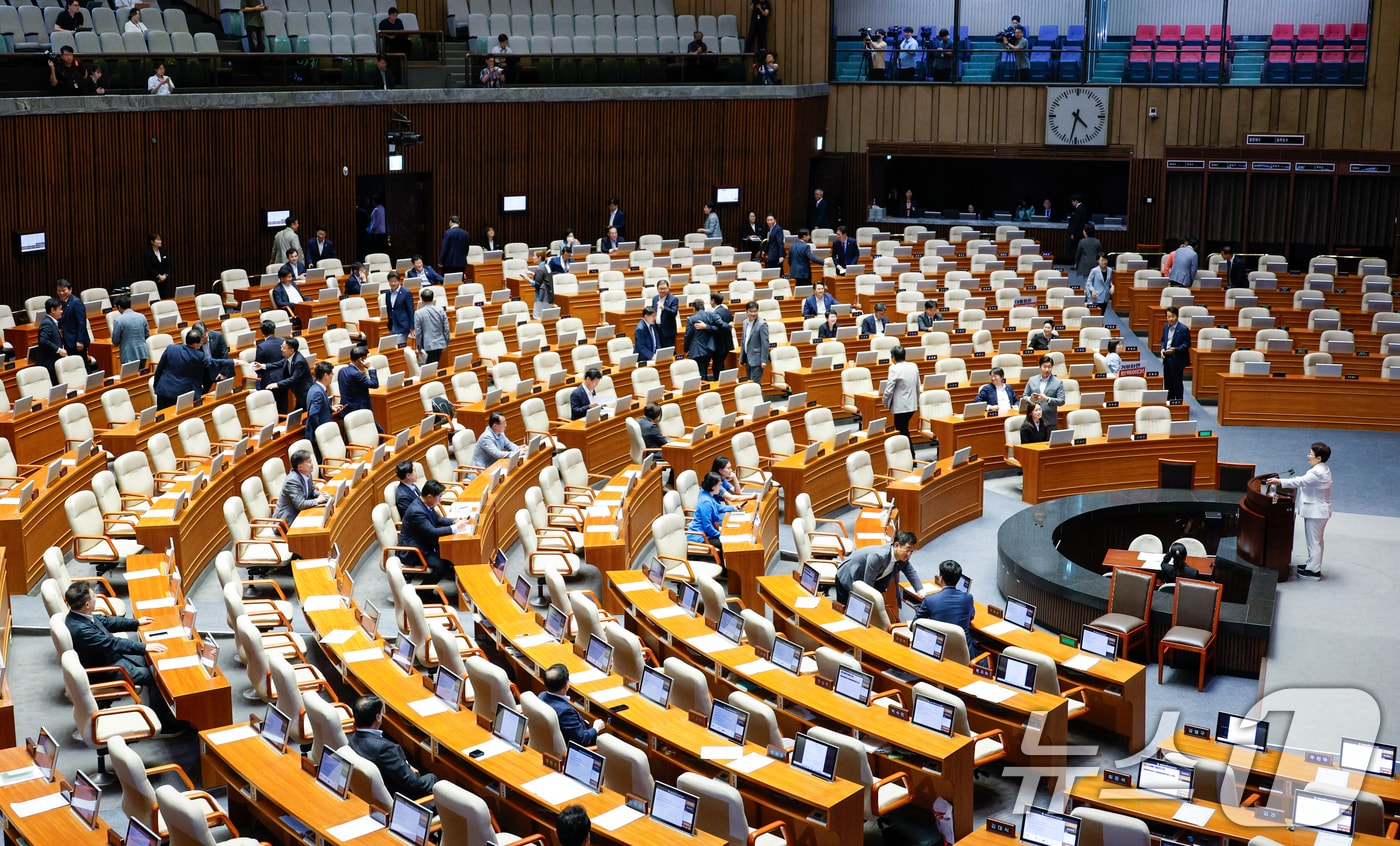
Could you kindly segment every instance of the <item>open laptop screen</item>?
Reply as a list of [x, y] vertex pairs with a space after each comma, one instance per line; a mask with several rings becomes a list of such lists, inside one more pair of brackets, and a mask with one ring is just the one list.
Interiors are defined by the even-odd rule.
[[646, 699], [663, 708], [668, 707], [673, 682], [672, 678], [660, 670], [649, 666], [643, 668], [643, 672], [639, 685], [639, 693]]
[[807, 733], [797, 733], [792, 755], [792, 763], [794, 767], [829, 781], [834, 780], [836, 763], [838, 751], [836, 746], [811, 738]]
[[1053, 812], [1033, 806], [1027, 806], [1021, 836], [1022, 841], [1037, 846], [1077, 846], [1079, 827], [1079, 820], [1072, 816]]
[[570, 743], [564, 762], [564, 774], [588, 787], [592, 792], [596, 793], [600, 791], [602, 781], [604, 760], [602, 756], [574, 743]]
[[748, 716], [748, 712], [719, 701], [713, 701], [708, 726], [709, 730], [736, 744], [743, 744], [745, 739]]
[[585, 657], [585, 661], [593, 668], [603, 673], [610, 673], [613, 656], [613, 647], [597, 635], [590, 635]]
[[395, 794], [394, 801], [388, 820], [388, 831], [415, 846], [427, 846], [431, 825], [432, 813], [424, 806], [401, 794]]
[[1035, 692], [1036, 665], [1003, 654], [998, 657], [995, 677], [997, 681], [1016, 687], [1027, 692]]
[[435, 680], [434, 689], [434, 694], [437, 698], [446, 703], [455, 710], [461, 702], [465, 684], [464, 679], [451, 670], [445, 667], [439, 667]]
[[686, 834], [695, 834], [695, 822], [699, 801], [698, 797], [662, 783], [656, 782], [649, 811], [651, 817]]

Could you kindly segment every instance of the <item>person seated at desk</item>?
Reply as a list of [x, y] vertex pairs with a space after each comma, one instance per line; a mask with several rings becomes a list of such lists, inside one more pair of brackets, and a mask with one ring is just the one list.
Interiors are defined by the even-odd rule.
[[607, 230], [605, 235], [599, 239], [596, 245], [597, 252], [604, 253], [611, 255], [615, 254], [620, 248], [621, 243], [617, 228], [610, 226]]
[[638, 363], [644, 363], [654, 360], [658, 347], [659, 336], [656, 324], [656, 309], [648, 305], [643, 307], [642, 316], [634, 332], [634, 352], [638, 357]]
[[349, 273], [342, 287], [342, 295], [347, 296], [359, 296], [362, 292], [364, 284], [368, 281], [366, 272], [363, 264], [358, 261], [351, 264]]
[[295, 280], [293, 271], [285, 265], [278, 272], [278, 284], [273, 288], [271, 296], [274, 308], [285, 310], [290, 314], [294, 305], [304, 301]]
[[1035, 211], [1028, 197], [1023, 198], [1013, 214], [1013, 220], [1020, 221], [1030, 221], [1034, 219]]
[[1105, 360], [1107, 371], [1110, 375], [1117, 375], [1123, 364], [1120, 354], [1118, 352], [1121, 342], [1119, 339], [1110, 339], [1107, 344], [1107, 353]]
[[[437, 512], [445, 489], [442, 483], [436, 480], [430, 480], [424, 484], [420, 495], [404, 512], [398, 541], [399, 545], [412, 547], [419, 550], [428, 569], [421, 579], [421, 584], [433, 585], [452, 575], [453, 563], [440, 557], [440, 538], [455, 533], [458, 529], [453, 520]], [[408, 563], [415, 564], [410, 557]]]
[[741, 483], [728, 456], [717, 456], [712, 463], [711, 473], [719, 476], [721, 480], [720, 496], [725, 503], [731, 503], [756, 500], [759, 494], [753, 493], [743, 494], [739, 492]]
[[591, 821], [585, 808], [579, 804], [573, 804], [560, 811], [556, 825], [556, 835], [561, 846], [589, 846], [591, 842]]
[[506, 419], [501, 412], [492, 412], [488, 420], [488, 428], [478, 439], [471, 458], [471, 464], [477, 467], [486, 468], [501, 458], [507, 458], [519, 448], [505, 436]]
[[935, 577], [935, 583], [939, 589], [924, 596], [916, 612], [916, 619], [928, 619], [957, 626], [964, 631], [970, 657], [978, 654], [973, 640], [971, 624], [976, 611], [972, 594], [955, 589], [962, 577], [962, 568], [957, 561], [949, 559], [940, 563], [938, 573]]
[[389, 271], [387, 278], [389, 290], [384, 293], [384, 304], [381, 315], [387, 319], [389, 334], [398, 336], [400, 345], [413, 338], [415, 306], [412, 292], [403, 288], [401, 278], [397, 272]]
[[287, 475], [279, 495], [273, 517], [289, 527], [302, 510], [322, 506], [329, 500], [329, 495], [317, 490], [313, 477], [314, 464], [312, 453], [307, 450], [299, 450], [290, 456], [293, 472]]
[[659, 421], [662, 415], [662, 410], [660, 405], [654, 402], [648, 402], [643, 411], [643, 419], [638, 422], [645, 448], [656, 450], [668, 443], [669, 439], [660, 432]]
[[395, 472], [399, 482], [395, 497], [395, 506], [401, 520], [413, 502], [421, 497], [415, 463], [410, 460], [403, 460], [396, 465]]
[[291, 402], [294, 398], [297, 407], [307, 408], [307, 395], [313, 381], [309, 365], [305, 357], [300, 354], [300, 339], [293, 335], [282, 339], [282, 353], [284, 360], [279, 378], [268, 385], [268, 389], [281, 396], [282, 404], [289, 408], [293, 407]]
[[1049, 440], [1051, 427], [1044, 422], [1044, 411], [1042, 405], [1025, 397], [1021, 402], [1019, 413], [1024, 414], [1025, 418], [1020, 431], [1021, 443], [1026, 444], [1045, 442]]
[[298, 251], [290, 248], [287, 252], [287, 260], [279, 270], [279, 277], [282, 270], [289, 270], [298, 281], [305, 278], [307, 271], [307, 266], [300, 258]]
[[804, 319], [827, 314], [838, 302], [835, 297], [826, 292], [826, 287], [823, 282], [818, 281], [813, 284], [813, 293], [803, 301], [802, 314]]
[[136, 619], [95, 614], [95, 599], [89, 584], [75, 581], [65, 591], [64, 598], [69, 610], [65, 618], [65, 624], [81, 664], [86, 668], [116, 668], [125, 672], [135, 686], [145, 689], [153, 710], [161, 724], [161, 737], [173, 737], [187, 730], [188, 724], [176, 720], [156, 684], [149, 656], [164, 653], [168, 650], [164, 643], [124, 639], [113, 636], [112, 632], [130, 632], [154, 621], [149, 615]]
[[590, 409], [597, 405], [596, 389], [602, 377], [601, 369], [595, 367], [589, 367], [585, 372], [581, 385], [575, 388], [570, 395], [570, 408], [571, 420], [578, 420], [586, 418]]
[[[30, 350], [29, 359], [32, 365], [45, 367], [54, 383], [58, 383], [55, 366], [58, 359], [66, 356], [67, 352], [63, 345], [60, 324], [63, 307], [62, 301], [56, 298], [50, 298], [45, 301], [45, 314], [40, 323], [37, 342]], [[141, 350], [146, 349], [144, 342]], [[146, 322], [142, 316], [143, 325]]]
[[377, 372], [368, 365], [369, 350], [365, 345], [360, 344], [353, 347], [350, 354], [350, 364], [339, 371], [338, 380], [342, 405], [342, 416], [356, 410], [371, 409], [370, 389], [379, 387]]
[[444, 281], [443, 276], [431, 267], [426, 265], [421, 255], [414, 255], [412, 258], [412, 264], [407, 273], [407, 278], [425, 278], [428, 285], [441, 285]]
[[207, 359], [202, 348], [205, 341], [204, 330], [192, 326], [186, 333], [184, 345], [175, 344], [166, 348], [155, 370], [154, 385], [158, 410], [175, 405], [180, 395], [192, 392], [198, 395], [203, 393], [204, 386], [218, 376], [229, 377], [234, 374], [236, 362], [229, 359]]
[[366, 694], [357, 698], [352, 709], [356, 728], [349, 738], [349, 745], [358, 754], [376, 766], [390, 794], [401, 794], [414, 799], [430, 795], [438, 777], [431, 773], [420, 773], [409, 765], [402, 746], [384, 736], [382, 728], [385, 707], [383, 700], [372, 694]]
[[857, 581], [862, 581], [882, 594], [889, 586], [897, 570], [903, 574], [915, 592], [922, 594], [924, 590], [922, 581], [912, 563], [911, 556], [917, 542], [914, 535], [907, 531], [898, 531], [889, 545], [872, 546], [858, 549], [839, 566], [835, 578], [836, 602], [843, 605], [848, 601], [853, 584]]
[[1187, 564], [1188, 549], [1180, 542], [1171, 544], [1163, 556], [1160, 566], [1160, 575], [1159, 582], [1164, 585], [1173, 583], [1179, 578], [1196, 579], [1200, 578], [1199, 570]]
[[826, 320], [822, 325], [818, 327], [817, 336], [818, 340], [835, 339], [841, 327], [839, 323], [839, 315], [835, 312], [828, 311], [825, 316]]
[[987, 403], [988, 407], [997, 409], [999, 413], [1004, 414], [1016, 407], [1017, 399], [1015, 389], [1005, 382], [1005, 370], [1000, 367], [993, 367], [990, 371], [990, 382], [981, 387], [976, 398], [976, 402]]
[[570, 673], [565, 665], [556, 662], [545, 670], [544, 679], [546, 689], [538, 698], [555, 711], [560, 731], [566, 743], [571, 742], [586, 747], [596, 746], [598, 732], [604, 728], [604, 722], [600, 719], [595, 719], [591, 725], [587, 724], [568, 697]]
[[922, 313], [917, 316], [917, 327], [920, 332], [933, 331], [934, 324], [942, 319], [937, 311], [935, 300], [929, 299], [924, 301]]
[[305, 436], [311, 443], [319, 459], [319, 449], [314, 436], [315, 429], [322, 424], [332, 422], [340, 410], [340, 406], [334, 403], [329, 391], [331, 379], [335, 367], [328, 361], [318, 361], [315, 366], [313, 382], [307, 392], [306, 403], [306, 431]]
[[687, 539], [693, 542], [705, 542], [713, 546], [719, 557], [720, 567], [724, 566], [720, 527], [725, 513], [738, 510], [721, 500], [723, 481], [718, 473], [710, 472], [703, 478], [692, 521], [687, 531]]
[[886, 304], [882, 302], [876, 304], [874, 313], [864, 317], [861, 323], [860, 334], [867, 336], [883, 335], [887, 333], [887, 328], [890, 322], [886, 316], [887, 310]]
[[1051, 341], [1058, 338], [1058, 334], [1055, 330], [1053, 320], [1044, 320], [1042, 327], [1042, 331], [1031, 336], [1028, 348], [1032, 351], [1048, 351], [1051, 345]]

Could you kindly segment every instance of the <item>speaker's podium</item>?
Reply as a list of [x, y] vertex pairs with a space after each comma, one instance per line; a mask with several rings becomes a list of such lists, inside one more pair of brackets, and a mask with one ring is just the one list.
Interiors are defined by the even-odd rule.
[[1265, 474], [1250, 479], [1245, 493], [1240, 501], [1238, 549], [1241, 558], [1246, 562], [1275, 571], [1281, 583], [1289, 579], [1293, 544], [1295, 506], [1293, 494], [1281, 488], [1275, 496], [1269, 492], [1267, 481], [1276, 474]]

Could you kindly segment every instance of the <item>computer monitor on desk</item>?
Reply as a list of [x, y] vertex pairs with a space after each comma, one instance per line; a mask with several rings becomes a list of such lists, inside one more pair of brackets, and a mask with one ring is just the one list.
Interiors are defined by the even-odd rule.
[[1294, 795], [1293, 811], [1291, 817], [1294, 825], [1351, 836], [1354, 832], [1354, 823], [1356, 807], [1355, 799], [1346, 799], [1306, 790], [1297, 790]]
[[432, 811], [402, 794], [395, 794], [393, 805], [388, 818], [388, 830], [396, 836], [414, 846], [427, 846], [431, 830]]
[[642, 676], [638, 686], [639, 694], [659, 707], [668, 708], [673, 683], [673, 679], [664, 672], [653, 667], [648, 666], [643, 668]]
[[1191, 801], [1194, 768], [1176, 765], [1164, 760], [1145, 758], [1140, 762], [1137, 785], [1139, 789], [1187, 802]]
[[353, 768], [349, 761], [337, 752], [327, 747], [323, 747], [321, 757], [316, 770], [316, 782], [339, 798], [344, 799], [348, 791], [350, 776]]
[[795, 743], [792, 753], [792, 764], [795, 768], [828, 781], [834, 780], [838, 750], [835, 745], [813, 739], [806, 733], [798, 733], [795, 737]]
[[270, 744], [280, 753], [285, 752], [290, 730], [290, 717], [275, 706], [269, 705], [264, 715], [260, 732], [260, 736]]
[[695, 823], [699, 801], [698, 797], [657, 781], [654, 786], [654, 790], [649, 810], [651, 818], [689, 835], [695, 834]]
[[1266, 721], [1255, 720], [1223, 711], [1218, 713], [1215, 738], [1217, 742], [1254, 749], [1260, 752], [1267, 752], [1267, 741], [1270, 724]]
[[85, 772], [78, 770], [76, 775], [69, 801], [69, 806], [78, 817], [91, 830], [96, 830], [98, 826], [101, 790]]
[[712, 707], [707, 726], [709, 730], [737, 745], [742, 745], [745, 740], [748, 717], [748, 712], [717, 700], [712, 702]]
[[1031, 663], [1010, 657], [1003, 653], [998, 658], [995, 675], [996, 681], [1012, 686], [1027, 692], [1034, 693], [1037, 667]]
[[1338, 764], [1341, 768], [1379, 776], [1385, 778], [1395, 777], [1396, 746], [1392, 745], [1373, 743], [1343, 737]]
[[781, 636], [776, 636], [774, 643], [771, 659], [775, 665], [794, 675], [800, 675], [801, 669], [801, 662], [804, 654], [801, 646]]
[[1082, 651], [1096, 656], [1101, 659], [1112, 661], [1116, 660], [1119, 647], [1119, 636], [1115, 633], [1085, 625], [1081, 630], [1080, 647]]
[[127, 831], [124, 840], [125, 846], [159, 846], [161, 838], [147, 826], [135, 819], [129, 818]]
[[1080, 820], [1072, 816], [1053, 812], [1034, 806], [1027, 806], [1021, 833], [1021, 840], [1033, 846], [1077, 846]]
[[848, 598], [845, 608], [845, 616], [853, 622], [862, 627], [868, 627], [873, 610], [873, 604], [868, 600], [856, 594], [851, 594]]
[[836, 693], [852, 700], [863, 706], [868, 705], [873, 685], [873, 676], [841, 665], [838, 669], [834, 687]]
[[34, 763], [39, 769], [45, 781], [53, 784], [59, 749], [59, 745], [46, 728], [41, 727], [34, 745], [33, 756]]
[[930, 626], [922, 625], [913, 625], [911, 629], [911, 639], [910, 646], [912, 650], [935, 660], [942, 660], [946, 642], [946, 635]]
[[564, 760], [564, 774], [586, 786], [594, 793], [600, 792], [602, 781], [604, 760], [602, 756], [570, 741]]
[[952, 737], [954, 719], [954, 708], [950, 705], [920, 694], [915, 694], [911, 722], [916, 725], [947, 737]]

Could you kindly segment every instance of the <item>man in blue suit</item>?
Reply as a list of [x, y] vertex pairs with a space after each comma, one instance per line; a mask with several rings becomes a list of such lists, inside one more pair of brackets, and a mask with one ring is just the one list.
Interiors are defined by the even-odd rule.
[[835, 297], [826, 292], [826, 287], [823, 282], [819, 281], [813, 284], [813, 293], [803, 301], [802, 314], [804, 319], [816, 316], [826, 315], [837, 302]]
[[555, 711], [560, 730], [566, 743], [571, 742], [587, 747], [596, 746], [598, 732], [603, 728], [603, 721], [595, 720], [591, 726], [587, 724], [568, 698], [569, 684], [569, 671], [564, 664], [555, 664], [546, 669], [544, 677], [546, 691], [540, 696], [541, 700]]
[[597, 404], [596, 389], [603, 375], [598, 367], [589, 367], [584, 374], [582, 383], [571, 392], [569, 400], [571, 420], [578, 420], [586, 418], [588, 411]]
[[45, 303], [45, 314], [40, 322], [38, 338], [35, 346], [30, 348], [29, 355], [30, 363], [35, 366], [43, 366], [48, 370], [51, 380], [57, 383], [56, 370], [55, 366], [58, 359], [66, 356], [67, 352], [64, 348], [60, 323], [63, 307], [62, 302], [56, 298], [49, 298]]
[[331, 363], [325, 360], [316, 362], [313, 383], [307, 392], [306, 401], [306, 428], [305, 437], [311, 442], [319, 457], [319, 450], [314, 435], [316, 428], [325, 423], [332, 422], [337, 409], [329, 393], [330, 380], [335, 368]]
[[766, 218], [768, 228], [765, 267], [782, 267], [784, 252], [784, 231], [773, 215], [769, 214]]
[[384, 704], [380, 698], [372, 694], [364, 694], [355, 701], [352, 711], [357, 729], [350, 736], [350, 746], [358, 754], [376, 766], [388, 791], [392, 794], [401, 794], [415, 799], [429, 795], [437, 781], [437, 776], [431, 773], [418, 773], [408, 762], [402, 746], [384, 736], [382, 729]]
[[460, 226], [460, 218], [456, 215], [449, 217], [449, 226], [443, 235], [440, 247], [439, 265], [443, 273], [463, 272], [466, 266], [468, 250], [470, 245], [468, 232]]
[[159, 642], [144, 643], [137, 639], [124, 639], [113, 636], [112, 632], [136, 631], [140, 625], [152, 622], [150, 616], [136, 619], [95, 614], [95, 601], [90, 585], [74, 581], [65, 592], [64, 598], [69, 610], [64, 620], [76, 653], [84, 668], [117, 667], [125, 671], [135, 685], [146, 688], [151, 705], [161, 723], [161, 736], [175, 736], [188, 728], [175, 719], [155, 684], [148, 656], [166, 652], [168, 647]]
[[368, 348], [363, 345], [356, 345], [350, 352], [350, 364], [340, 370], [338, 378], [343, 415], [359, 409], [371, 409], [370, 389], [379, 387], [377, 372], [368, 365]]
[[798, 240], [793, 243], [789, 253], [789, 272], [795, 285], [807, 285], [811, 283], [811, 268], [814, 257], [810, 240], [810, 231], [806, 228], [800, 228], [798, 234]]
[[409, 460], [399, 461], [395, 468], [396, 475], [399, 481], [395, 496], [395, 506], [401, 519], [413, 502], [421, 497], [416, 470], [413, 461]]
[[316, 226], [315, 236], [307, 245], [307, 261], [313, 266], [323, 259], [334, 259], [338, 257], [334, 244], [327, 236], [327, 231], [324, 226]]
[[608, 200], [608, 207], [609, 213], [607, 222], [605, 227], [605, 231], [609, 228], [616, 228], [619, 239], [626, 240], [626, 217], [624, 212], [620, 208], [619, 200], [615, 197]]
[[692, 313], [687, 322], [684, 339], [686, 350], [686, 357], [696, 361], [702, 380], [706, 377], [714, 349], [713, 326], [717, 321], [706, 311], [704, 301], [695, 298], [690, 304]]
[[659, 336], [656, 324], [656, 310], [651, 304], [643, 307], [642, 317], [637, 326], [634, 333], [634, 351], [637, 355], [639, 363], [649, 362], [653, 360], [659, 345]]
[[275, 308], [285, 310], [291, 313], [293, 305], [304, 301], [295, 281], [294, 272], [289, 265], [283, 265], [278, 272], [278, 284], [272, 289], [271, 298]]
[[1164, 328], [1160, 351], [1163, 367], [1164, 382], [1168, 400], [1175, 399], [1180, 400], [1184, 398], [1184, 371], [1189, 362], [1189, 353], [1191, 341], [1189, 329], [1178, 320], [1179, 312], [1177, 306], [1170, 306], [1166, 308], [1167, 322]]
[[860, 263], [860, 249], [855, 239], [850, 237], [845, 226], [839, 226], [836, 230], [836, 237], [831, 243], [831, 257], [839, 275], [844, 275], [848, 265]]
[[455, 533], [454, 521], [436, 512], [445, 487], [438, 480], [430, 480], [423, 485], [420, 497], [409, 505], [403, 515], [398, 545], [413, 547], [419, 551], [428, 569], [422, 579], [421, 584], [436, 584], [453, 573], [453, 563], [440, 557], [440, 538]]
[[676, 329], [680, 306], [679, 299], [670, 293], [670, 285], [669, 280], [659, 280], [656, 286], [656, 294], [653, 298], [651, 305], [656, 312], [656, 321], [658, 340], [658, 349], [666, 347], [675, 347], [676, 341]]
[[234, 360], [206, 358], [202, 348], [205, 340], [204, 331], [192, 326], [186, 333], [184, 344], [167, 346], [155, 371], [154, 388], [157, 399], [157, 410], [175, 405], [179, 396], [187, 392], [202, 393], [204, 385], [218, 376], [233, 376], [235, 365]]
[[876, 304], [874, 313], [863, 318], [860, 329], [860, 334], [870, 336], [887, 334], [889, 321], [886, 316], [887, 308], [886, 304], [882, 302]]
[[1000, 367], [993, 367], [990, 371], [990, 382], [980, 388], [975, 402], [987, 403], [989, 409], [998, 409], [1003, 407], [1007, 410], [1015, 409], [1017, 405], [1017, 396], [1014, 388], [1005, 382], [1005, 370]]
[[282, 403], [291, 408], [291, 400], [295, 399], [296, 407], [307, 408], [307, 396], [313, 380], [306, 358], [300, 354], [300, 341], [297, 337], [289, 336], [283, 340], [282, 353], [284, 357], [283, 371], [277, 382], [271, 383], [268, 387], [276, 394], [282, 395]]
[[971, 631], [971, 624], [975, 611], [973, 598], [970, 594], [956, 589], [962, 577], [961, 565], [953, 560], [945, 560], [939, 566], [939, 573], [934, 579], [940, 589], [925, 596], [916, 612], [916, 619], [929, 619], [958, 626], [965, 634], [969, 656], [977, 655]]
[[402, 283], [398, 273], [391, 270], [388, 274], [389, 290], [384, 293], [384, 303], [383, 310], [386, 316], [390, 334], [397, 335], [402, 343], [413, 338], [415, 305], [412, 293], [402, 287]]
[[[270, 320], [261, 320], [260, 329], [263, 336], [256, 346], [255, 358], [255, 368], [258, 372], [258, 389], [267, 389], [269, 384], [281, 378], [284, 360], [281, 348], [281, 339], [276, 336], [276, 325]], [[283, 407], [282, 412], [287, 411]]]
[[63, 311], [59, 320], [64, 348], [69, 355], [78, 355], [87, 361], [87, 348], [90, 341], [90, 335], [86, 313], [86, 304], [79, 298], [73, 295], [72, 283], [65, 279], [59, 279], [57, 283], [57, 297], [62, 303]]

